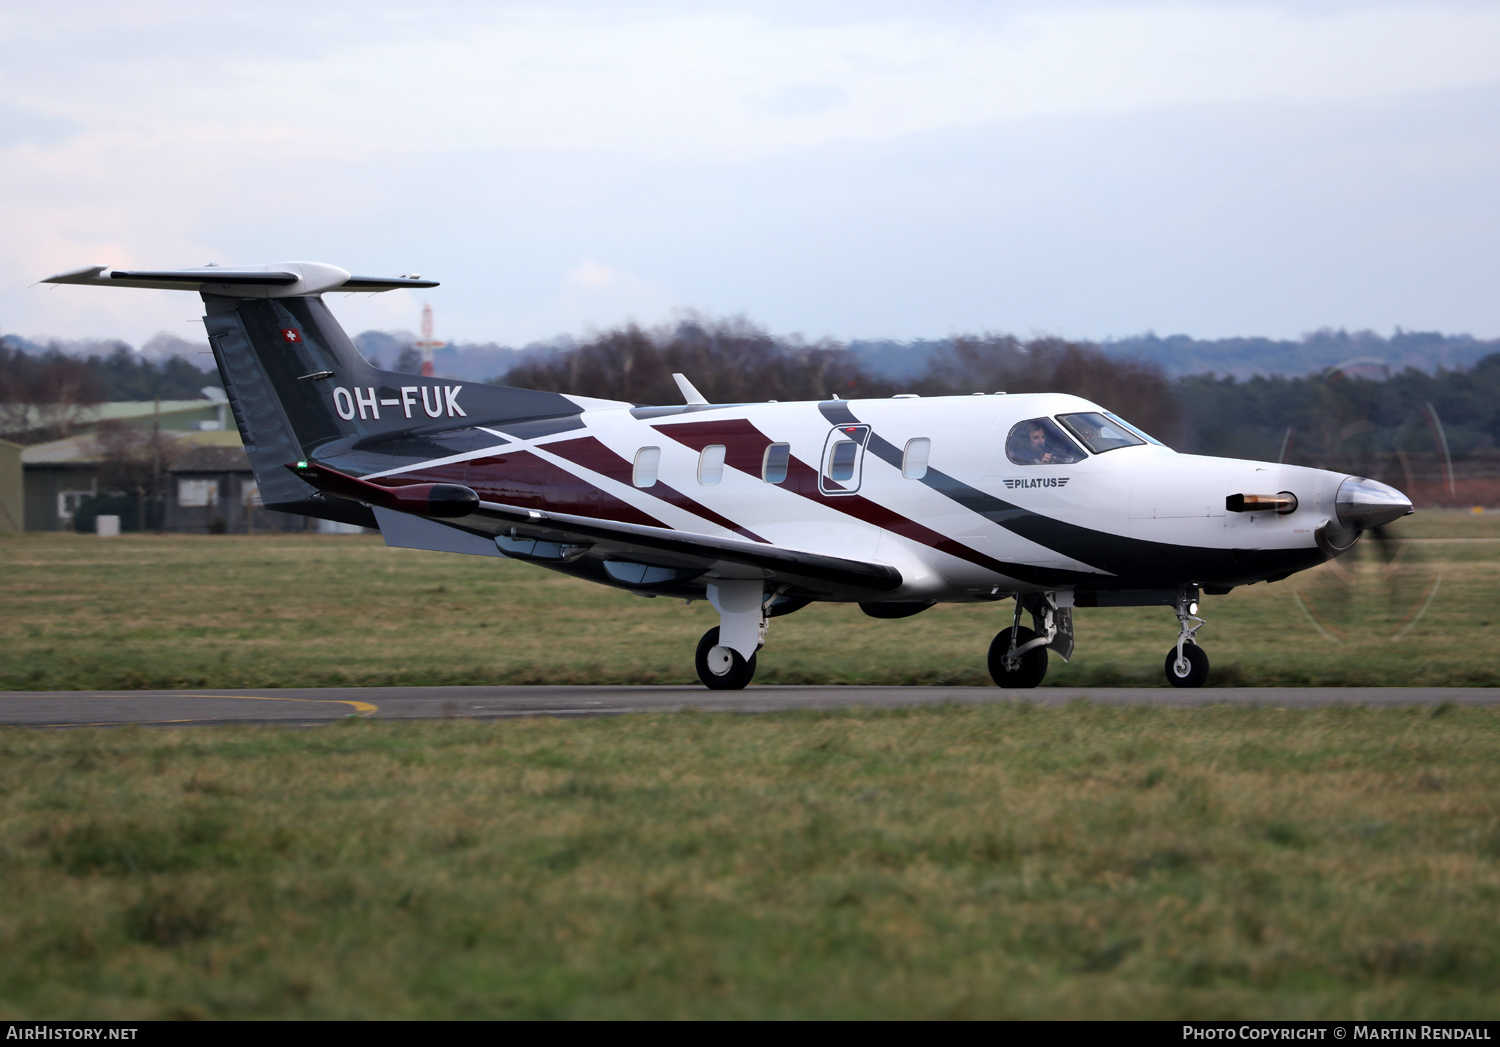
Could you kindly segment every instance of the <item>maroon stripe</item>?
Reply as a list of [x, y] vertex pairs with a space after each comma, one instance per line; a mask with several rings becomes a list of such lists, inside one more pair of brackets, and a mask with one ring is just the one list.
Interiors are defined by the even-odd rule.
[[[543, 449], [623, 484], [633, 484], [633, 464], [593, 437], [584, 437], [541, 445]], [[765, 539], [671, 487], [658, 481], [642, 491], [758, 543], [769, 544]]]
[[[971, 563], [1002, 574], [1010, 574], [1016, 565], [1008, 565], [858, 494], [829, 496], [820, 490], [817, 470], [794, 456], [789, 459], [787, 480], [780, 485], [812, 501]], [[700, 452], [710, 444], [723, 444], [726, 448], [726, 463], [742, 471], [760, 477], [765, 450], [773, 441], [745, 418], [711, 421], [654, 425], [658, 431]]]
[[516, 450], [470, 461], [416, 469], [401, 474], [400, 479], [408, 483], [446, 482], [462, 484], [471, 488], [484, 500], [545, 511], [549, 510], [613, 521], [659, 527], [668, 525], [579, 477], [525, 450]]

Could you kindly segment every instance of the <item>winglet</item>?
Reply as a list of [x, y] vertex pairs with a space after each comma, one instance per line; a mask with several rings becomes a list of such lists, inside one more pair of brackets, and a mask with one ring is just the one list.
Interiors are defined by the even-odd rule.
[[708, 404], [709, 402], [692, 384], [682, 373], [673, 373], [672, 376], [685, 400], [685, 404]]

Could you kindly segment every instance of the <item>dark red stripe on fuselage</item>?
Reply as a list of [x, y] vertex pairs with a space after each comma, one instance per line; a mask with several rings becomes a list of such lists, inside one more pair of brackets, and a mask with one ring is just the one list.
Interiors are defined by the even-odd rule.
[[[633, 485], [634, 464], [610, 449], [594, 436], [542, 444], [542, 449], [626, 485]], [[754, 541], [768, 544], [765, 539], [662, 482], [658, 481], [641, 491]]]
[[[1037, 573], [1035, 568], [998, 561], [959, 542], [858, 494], [829, 495], [820, 490], [818, 471], [793, 455], [789, 460], [787, 479], [779, 485], [819, 504], [997, 573], [1024, 580]], [[722, 443], [726, 449], [726, 464], [759, 478], [766, 449], [773, 441], [744, 418], [696, 422], [660, 424], [652, 427], [701, 453], [704, 447]]]
[[544, 511], [552, 511], [618, 522], [660, 527], [668, 525], [564, 469], [525, 450], [515, 450], [462, 462], [414, 469], [382, 480], [384, 484], [441, 482], [462, 484], [474, 490], [482, 500]]

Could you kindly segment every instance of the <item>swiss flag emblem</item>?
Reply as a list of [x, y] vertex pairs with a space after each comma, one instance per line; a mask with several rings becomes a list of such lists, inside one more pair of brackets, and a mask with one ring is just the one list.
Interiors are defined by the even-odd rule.
[[302, 343], [302, 338], [297, 330], [289, 328], [284, 328], [281, 332], [284, 341], [288, 343]]

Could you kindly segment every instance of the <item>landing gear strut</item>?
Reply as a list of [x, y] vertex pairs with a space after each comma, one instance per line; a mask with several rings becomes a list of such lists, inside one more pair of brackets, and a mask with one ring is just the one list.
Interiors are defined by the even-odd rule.
[[1180, 632], [1176, 645], [1168, 652], [1164, 667], [1168, 681], [1173, 687], [1194, 688], [1203, 686], [1209, 674], [1209, 660], [1207, 654], [1196, 644], [1195, 633], [1206, 623], [1197, 616], [1199, 593], [1195, 587], [1186, 587], [1178, 591], [1176, 607], [1176, 612], [1180, 625]]
[[708, 599], [720, 613], [720, 626], [707, 631], [698, 644], [695, 660], [695, 668], [702, 683], [712, 690], [733, 690], [745, 688], [753, 678], [756, 667], [756, 653], [764, 641], [768, 604], [774, 601], [775, 594], [768, 600], [762, 581], [724, 580], [707, 585]]
[[[1073, 593], [1017, 594], [1013, 625], [995, 636], [989, 649], [988, 666], [992, 677], [1001, 688], [1035, 688], [1045, 677], [1048, 666], [1047, 647], [1053, 647], [1067, 661], [1073, 649], [1072, 608]], [[1023, 611], [1031, 611], [1034, 628], [1026, 628], [1020, 624]]]

